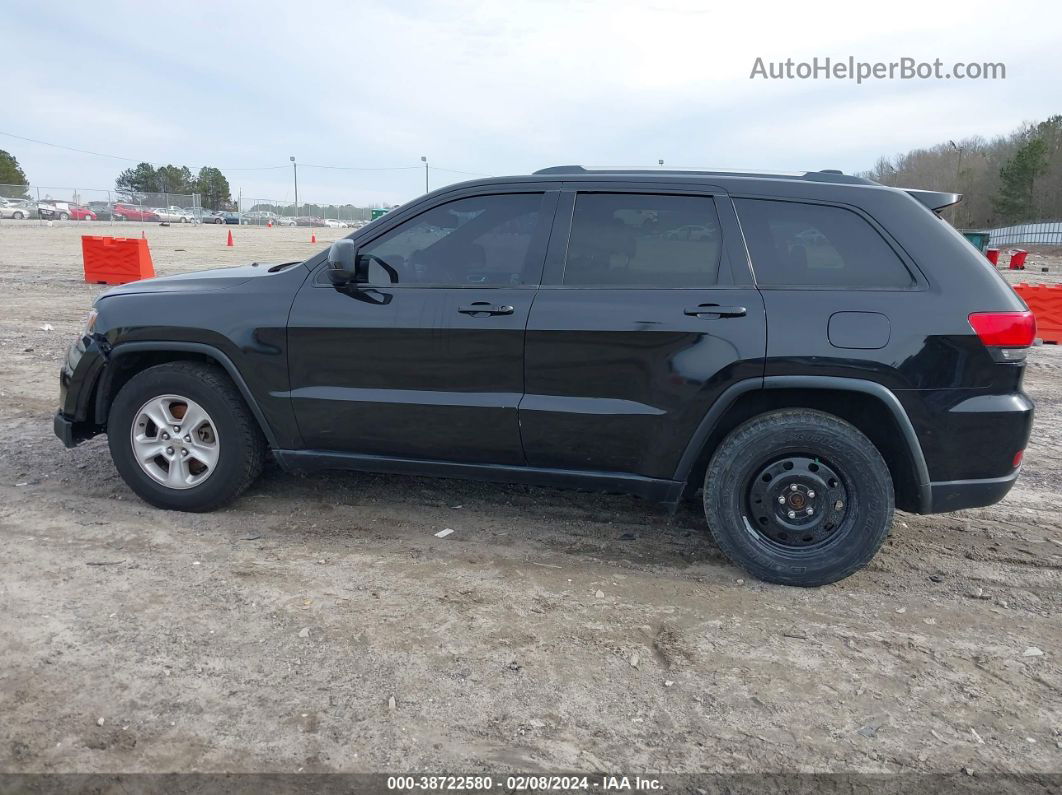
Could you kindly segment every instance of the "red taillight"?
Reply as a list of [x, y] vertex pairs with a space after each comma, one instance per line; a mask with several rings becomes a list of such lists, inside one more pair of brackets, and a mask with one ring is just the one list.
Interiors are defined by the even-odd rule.
[[1018, 312], [978, 312], [969, 315], [969, 323], [984, 345], [1011, 348], [1021, 348], [1031, 346], [1035, 337], [1036, 329], [1035, 319], [1031, 311], [1022, 311]]
[[1016, 468], [1020, 466], [1022, 462], [1024, 450], [1019, 450], [1014, 456], [1012, 462], [1012, 468]]

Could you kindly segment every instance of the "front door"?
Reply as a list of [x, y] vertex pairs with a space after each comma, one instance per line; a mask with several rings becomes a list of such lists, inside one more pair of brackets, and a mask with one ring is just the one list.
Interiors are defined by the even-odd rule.
[[708, 409], [723, 390], [738, 380], [762, 378], [766, 345], [766, 319], [762, 297], [752, 285], [743, 248], [719, 217], [724, 214], [733, 224], [733, 209], [727, 197], [637, 191], [565, 193], [543, 281], [529, 318], [525, 358], [525, 396], [519, 411], [527, 463], [532, 466], [627, 473], [655, 478], [672, 478], [685, 448]]
[[525, 192], [471, 196], [438, 204], [359, 246], [358, 257], [368, 264], [369, 284], [335, 288], [321, 278], [308, 280], [293, 304], [288, 331], [292, 402], [305, 448], [407, 458], [518, 465], [524, 463], [516, 409], [523, 391], [523, 350], [525, 327], [540, 274], [556, 193]]

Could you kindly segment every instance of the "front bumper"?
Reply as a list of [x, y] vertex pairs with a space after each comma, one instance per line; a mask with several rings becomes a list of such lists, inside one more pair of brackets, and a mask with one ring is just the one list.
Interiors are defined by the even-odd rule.
[[76, 446], [77, 442], [74, 435], [74, 422], [60, 411], [58, 411], [53, 420], [53, 429], [56, 435], [63, 443], [65, 447], [72, 448]]
[[100, 430], [94, 398], [98, 381], [106, 362], [106, 357], [100, 347], [101, 342], [92, 336], [83, 336], [70, 345], [60, 371], [59, 409], [53, 421], [53, 430], [68, 448], [97, 434]]

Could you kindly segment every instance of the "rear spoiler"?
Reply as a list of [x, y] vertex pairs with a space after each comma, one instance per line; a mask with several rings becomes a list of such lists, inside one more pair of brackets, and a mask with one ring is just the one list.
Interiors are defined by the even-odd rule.
[[946, 192], [942, 192], [914, 189], [904, 189], [908, 194], [932, 211], [937, 212], [958, 203], [962, 200], [962, 194]]

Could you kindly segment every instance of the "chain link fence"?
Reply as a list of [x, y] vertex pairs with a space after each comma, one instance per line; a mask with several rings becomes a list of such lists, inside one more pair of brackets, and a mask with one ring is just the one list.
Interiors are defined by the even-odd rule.
[[238, 196], [227, 208], [216, 211], [205, 207], [200, 194], [148, 193], [95, 189], [30, 185], [0, 185], [0, 223], [8, 220], [17, 222], [98, 224], [105, 223], [232, 224], [266, 226], [300, 226], [357, 228], [371, 220], [372, 208], [343, 204], [279, 200]]

